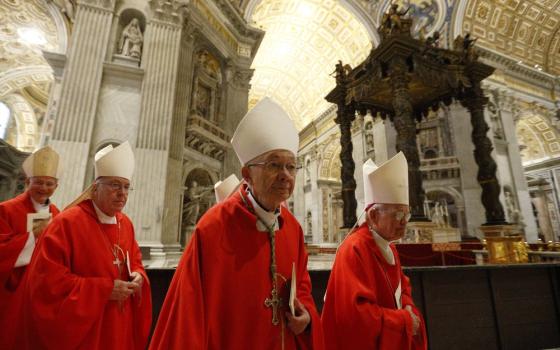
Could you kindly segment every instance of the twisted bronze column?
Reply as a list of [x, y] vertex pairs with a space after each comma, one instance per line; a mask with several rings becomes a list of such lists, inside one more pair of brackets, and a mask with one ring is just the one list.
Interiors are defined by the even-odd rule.
[[485, 209], [486, 219], [485, 225], [501, 225], [506, 224], [503, 207], [499, 199], [500, 189], [500, 185], [496, 176], [497, 166], [491, 155], [493, 149], [491, 141], [487, 136], [487, 132], [489, 128], [484, 118], [484, 107], [488, 100], [484, 95], [480, 86], [480, 82], [474, 82], [472, 87], [467, 90], [467, 95], [461, 102], [469, 111], [471, 116], [472, 132], [472, 141], [475, 146], [474, 153], [474, 157], [478, 167], [477, 179], [482, 189], [481, 201]]

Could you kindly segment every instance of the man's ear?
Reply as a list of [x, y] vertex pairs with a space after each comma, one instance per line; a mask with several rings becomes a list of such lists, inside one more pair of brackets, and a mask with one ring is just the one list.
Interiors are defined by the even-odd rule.
[[27, 188], [30, 184], [30, 179], [32, 178], [28, 177], [25, 179], [25, 184]]
[[246, 166], [243, 166], [241, 169], [241, 174], [244, 180], [250, 185], [251, 185], [250, 168]]

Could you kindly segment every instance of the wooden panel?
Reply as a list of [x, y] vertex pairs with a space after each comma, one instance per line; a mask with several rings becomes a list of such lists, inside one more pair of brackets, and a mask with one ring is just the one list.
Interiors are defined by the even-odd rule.
[[428, 336], [431, 350], [444, 349], [498, 349], [499, 345], [493, 311], [491, 293], [487, 280], [486, 271], [481, 269], [460, 271], [444, 270], [424, 271], [423, 280], [425, 303], [425, 309], [424, 316], [428, 325]]
[[492, 286], [494, 290], [496, 311], [502, 344], [504, 349], [534, 349], [551, 348], [560, 344], [560, 328], [549, 271], [542, 268], [524, 268], [520, 269], [498, 269], [490, 271]]

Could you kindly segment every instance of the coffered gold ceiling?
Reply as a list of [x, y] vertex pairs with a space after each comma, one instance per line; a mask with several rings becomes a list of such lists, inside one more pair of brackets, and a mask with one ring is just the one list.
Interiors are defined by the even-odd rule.
[[465, 11], [462, 27], [464, 32], [470, 32], [479, 38], [477, 44], [522, 61], [527, 65], [540, 67], [546, 72], [556, 75], [560, 75], [560, 0], [470, 0]]
[[330, 75], [339, 59], [353, 66], [363, 61], [371, 50], [371, 44], [364, 26], [336, 0], [263, 0], [256, 7], [251, 18], [254, 26], [264, 29], [266, 33], [253, 63], [254, 75], [252, 79], [249, 100], [249, 108], [265, 96], [271, 97], [282, 105], [292, 118], [300, 130], [330, 106], [323, 98], [335, 85], [334, 77]]
[[535, 162], [543, 161], [548, 159], [555, 158], [560, 156], [560, 136], [557, 129], [549, 124], [549, 119], [538, 114], [531, 113], [517, 121], [516, 132], [521, 149], [521, 154], [522, 160], [525, 165]]
[[[45, 1], [39, 0], [0, 0], [0, 83], [0, 96], [10, 92], [16, 88], [22, 88], [37, 81], [38, 85], [48, 89], [49, 84], [43, 84], [51, 79], [52, 75], [43, 73], [50, 71], [50, 67], [43, 56], [41, 50], [57, 51], [59, 39], [56, 26], [50, 14]], [[11, 82], [10, 76], [15, 78]]]

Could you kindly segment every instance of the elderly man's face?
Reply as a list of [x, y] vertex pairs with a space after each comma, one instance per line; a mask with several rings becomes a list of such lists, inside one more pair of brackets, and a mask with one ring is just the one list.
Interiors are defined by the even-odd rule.
[[272, 211], [279, 207], [281, 203], [289, 198], [293, 191], [295, 182], [296, 169], [296, 158], [292, 152], [284, 150], [276, 150], [264, 154], [254, 159], [242, 168], [242, 174], [251, 187], [253, 194], [258, 202], [267, 210]]
[[36, 202], [43, 204], [52, 196], [58, 185], [58, 182], [56, 178], [47, 176], [37, 176], [26, 179], [26, 183], [28, 186], [27, 190], [31, 198]]
[[409, 206], [402, 204], [375, 204], [368, 210], [366, 218], [368, 225], [376, 231], [383, 238], [388, 241], [398, 240], [404, 236], [407, 223], [410, 215]]
[[113, 216], [118, 212], [122, 211], [127, 202], [128, 194], [130, 190], [130, 181], [127, 179], [119, 177], [100, 177], [95, 181], [93, 191], [92, 198], [97, 207], [107, 215]]

